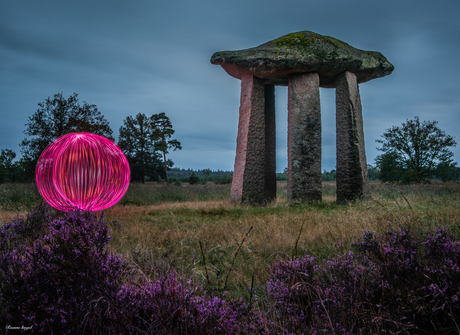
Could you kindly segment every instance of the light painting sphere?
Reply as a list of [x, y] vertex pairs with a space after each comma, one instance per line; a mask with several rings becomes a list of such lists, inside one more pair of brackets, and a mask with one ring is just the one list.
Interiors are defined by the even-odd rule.
[[122, 151], [111, 141], [99, 135], [87, 133], [71, 133], [57, 139], [47, 147], [41, 155], [36, 168], [36, 181], [40, 193], [47, 203], [59, 210], [67, 212], [77, 209], [92, 211], [98, 211], [112, 206], [120, 200], [129, 188], [130, 171], [128, 162]]

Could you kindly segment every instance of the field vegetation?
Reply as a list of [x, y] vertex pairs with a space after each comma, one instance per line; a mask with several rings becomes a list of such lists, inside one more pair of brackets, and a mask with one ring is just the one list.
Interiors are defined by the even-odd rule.
[[[229, 185], [213, 185], [171, 188], [154, 188], [138, 184], [135, 192], [129, 194], [121, 201], [127, 205], [118, 205], [106, 210], [106, 218], [113, 223], [111, 247], [114, 251], [133, 261], [148, 275], [155, 275], [152, 261], [174, 262], [184, 274], [199, 278], [212, 290], [229, 292], [236, 296], [245, 295], [254, 275], [254, 285], [261, 288], [265, 285], [271, 264], [278, 259], [290, 259], [307, 254], [322, 258], [334, 255], [340, 251], [351, 250], [350, 244], [361, 236], [364, 230], [380, 233], [398, 225], [408, 227], [420, 234], [432, 232], [439, 226], [447, 226], [453, 233], [460, 233], [460, 184], [392, 185], [372, 183], [372, 199], [345, 205], [335, 205], [335, 182], [323, 183], [323, 203], [288, 205], [285, 183], [278, 182], [278, 201], [266, 207], [236, 206], [229, 201]], [[158, 192], [174, 201], [157, 201], [154, 195]], [[136, 199], [137, 193], [141, 199], [148, 199], [139, 206], [127, 199]]]
[[[104, 211], [112, 239], [108, 244], [109, 250], [122, 259], [121, 281], [160, 282], [174, 272], [174, 281], [186, 283], [201, 295], [231, 301], [242, 298], [245, 308], [264, 315], [257, 319], [270, 333], [309, 333], [314, 330], [327, 329], [327, 333], [367, 333], [385, 330], [389, 332], [405, 331], [413, 334], [419, 321], [415, 318], [408, 321], [404, 310], [398, 311], [401, 321], [387, 320], [389, 311], [383, 308], [376, 312], [369, 301], [384, 293], [371, 289], [374, 277], [352, 262], [366, 262], [376, 268], [401, 275], [401, 264], [416, 256], [407, 256], [411, 252], [428, 259], [441, 257], [444, 249], [451, 250], [441, 258], [441, 263], [448, 260], [452, 270], [448, 274], [450, 283], [440, 287], [440, 293], [432, 300], [435, 305], [413, 301], [412, 305], [432, 308], [443, 315], [431, 325], [423, 325], [423, 332], [460, 334], [457, 300], [442, 300], [439, 295], [448, 291], [459, 299], [460, 246], [455, 242], [460, 234], [460, 184], [435, 182], [421, 185], [395, 185], [372, 182], [372, 199], [357, 201], [346, 205], [335, 204], [335, 182], [323, 182], [323, 203], [290, 204], [286, 197], [286, 182], [279, 182], [277, 201], [265, 207], [247, 207], [229, 202], [230, 186], [214, 184], [167, 186], [159, 183], [131, 184], [126, 196], [116, 205]], [[33, 184], [0, 184], [1, 223], [10, 222], [10, 218], [22, 217], [42, 200]], [[337, 300], [327, 290], [326, 281], [349, 298], [346, 284], [342, 290], [337, 285], [348, 280], [358, 286], [347, 302], [345, 298]], [[422, 299], [407, 287], [385, 297], [389, 301], [394, 298], [402, 301], [400, 304], [404, 308], [407, 299]], [[332, 306], [348, 309], [359, 296], [369, 303], [355, 307], [358, 312], [343, 312]], [[310, 280], [315, 289], [291, 290], [293, 287], [300, 287]], [[239, 333], [258, 333], [248, 324], [256, 319], [244, 319], [249, 326]], [[435, 252], [434, 239], [439, 238], [445, 246]], [[406, 284], [392, 283], [401, 287], [413, 285], [407, 277]], [[371, 299], [362, 292], [374, 292]], [[367, 321], [360, 313], [373, 316]], [[409, 267], [405, 274], [417, 273]], [[425, 250], [414, 246], [424, 243]], [[383, 268], [397, 263], [397, 268]], [[339, 274], [331, 269], [342, 269]]]

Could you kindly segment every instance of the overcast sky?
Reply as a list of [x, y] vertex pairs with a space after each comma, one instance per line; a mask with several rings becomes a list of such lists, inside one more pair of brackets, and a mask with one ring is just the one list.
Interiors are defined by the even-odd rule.
[[[236, 145], [240, 91], [240, 81], [230, 76], [220, 67], [209, 63], [213, 52], [250, 48], [291, 32], [309, 30], [338, 38], [359, 49], [378, 51], [384, 54], [395, 67], [393, 74], [360, 85], [363, 110], [365, 140], [368, 163], [373, 164], [378, 153], [376, 140], [391, 126], [401, 124], [417, 115], [423, 120], [438, 120], [440, 128], [460, 141], [459, 121], [460, 105], [460, 0], [454, 0], [302, 0], [274, 0], [190, 1], [186, 0], [114, 1], [85, 0], [73, 1], [1, 0], [0, 8], [0, 149], [8, 148], [20, 155], [19, 143], [24, 139], [25, 122], [37, 109], [37, 103], [62, 91], [66, 98], [76, 91], [80, 100], [96, 105], [109, 122], [116, 139], [123, 121], [127, 116], [142, 113], [149, 115], [164, 112], [169, 116], [183, 149], [170, 155], [178, 168], [233, 170]], [[323, 133], [323, 170], [335, 169], [335, 90], [321, 89]], [[282, 171], [287, 165], [287, 87], [276, 87], [277, 126], [277, 171]], [[455, 161], [460, 161], [460, 146], [452, 149]]]

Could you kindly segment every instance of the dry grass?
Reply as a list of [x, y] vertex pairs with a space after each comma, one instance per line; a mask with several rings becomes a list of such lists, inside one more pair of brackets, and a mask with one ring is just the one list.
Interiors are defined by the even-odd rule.
[[[286, 195], [286, 182], [278, 182], [277, 201], [265, 207], [250, 207], [232, 204], [229, 200], [230, 185], [173, 186], [169, 188], [153, 184], [136, 184], [131, 186], [123, 201], [106, 211], [113, 238], [110, 245], [113, 251], [122, 255], [134, 269], [154, 279], [161, 271], [168, 271], [172, 268], [203, 283], [208, 290], [218, 293], [225, 290], [236, 296], [245, 296], [254, 276], [256, 286], [261, 293], [269, 272], [269, 266], [278, 258], [287, 259], [307, 253], [322, 258], [335, 254], [339, 248], [350, 249], [350, 243], [360, 237], [364, 230], [379, 232], [386, 230], [390, 221], [393, 225], [400, 223], [422, 232], [433, 231], [435, 226], [446, 226], [456, 234], [460, 233], [460, 184], [439, 184], [400, 186], [383, 185], [379, 183], [372, 183], [372, 199], [341, 206], [335, 204], [335, 182], [323, 182], [323, 203], [289, 205]], [[17, 216], [25, 216], [26, 211], [20, 200], [26, 195], [29, 203], [33, 203], [36, 196], [32, 186], [24, 185], [17, 188], [8, 185], [1, 190], [4, 207], [0, 212], [0, 222], [4, 223]]]
[[6, 223], [11, 222], [11, 220], [16, 218], [19, 217], [25, 218], [28, 212], [28, 211], [23, 210], [19, 211], [3, 210], [1, 210], [0, 213], [0, 226]]
[[[279, 197], [277, 202], [266, 207], [247, 207], [233, 204], [226, 200], [172, 203], [150, 206], [126, 206], [118, 205], [106, 211], [106, 219], [118, 221], [113, 224], [111, 246], [114, 251], [123, 255], [147, 275], [155, 277], [158, 272], [173, 267], [185, 275], [193, 275], [216, 292], [227, 290], [238, 296], [245, 295], [253, 277], [257, 287], [262, 288], [268, 276], [268, 266], [278, 258], [287, 259], [307, 253], [323, 258], [336, 253], [341, 244], [346, 248], [366, 230], [381, 232], [387, 229], [389, 223], [409, 225], [418, 230], [431, 231], [436, 226], [446, 225], [457, 230], [460, 216], [460, 187], [455, 184], [450, 186], [438, 185], [397, 187], [373, 184], [373, 195], [371, 200], [355, 202], [346, 206], [339, 206], [334, 203], [333, 183], [324, 184], [325, 192], [323, 203], [289, 206], [284, 196]], [[200, 241], [204, 249], [201, 253]]]

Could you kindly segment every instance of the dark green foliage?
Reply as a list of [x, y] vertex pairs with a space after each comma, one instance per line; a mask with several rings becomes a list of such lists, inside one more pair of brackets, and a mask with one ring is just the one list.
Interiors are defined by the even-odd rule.
[[453, 160], [449, 160], [441, 162], [437, 165], [435, 173], [438, 178], [445, 182], [455, 180], [460, 180], [460, 169], [457, 165], [457, 163], [452, 161]]
[[378, 180], [379, 174], [379, 170], [375, 167], [369, 164], [368, 165], [368, 170], [369, 180]]
[[336, 179], [336, 169], [335, 171], [334, 169], [329, 172], [328, 173], [325, 169], [321, 176], [322, 181], [335, 181]]
[[285, 173], [276, 173], [276, 181], [287, 181], [287, 174]]
[[35, 168], [36, 164], [31, 158], [23, 157], [19, 160], [13, 161], [16, 157], [16, 153], [9, 149], [2, 149], [0, 156], [0, 183], [16, 183], [31, 182], [35, 182]]
[[228, 175], [219, 176], [215, 177], [214, 182], [216, 184], [231, 184], [232, 182], [232, 176], [227, 174]]
[[29, 210], [44, 201], [39, 192], [36, 183], [5, 183], [0, 185], [0, 209], [10, 211], [18, 211]]
[[170, 183], [174, 184], [176, 186], [180, 186], [181, 184], [181, 180], [180, 182], [179, 178], [175, 177], [170, 177], [169, 179]]
[[[321, 180], [324, 181], [335, 181], [336, 179], [336, 170], [334, 169], [329, 172], [325, 170], [323, 172], [321, 175]], [[279, 181], [287, 181], [288, 178], [287, 173], [287, 168], [282, 172], [284, 173], [277, 173], [276, 176], [276, 180]]]
[[383, 182], [398, 182], [403, 179], [403, 177], [406, 171], [404, 169], [398, 161], [399, 157], [397, 153], [393, 152], [389, 152], [384, 154], [377, 157], [376, 159], [376, 163], [380, 171], [378, 175], [378, 179]]
[[149, 181], [158, 181], [163, 177], [169, 186], [168, 170], [173, 166], [173, 162], [165, 157], [171, 149], [176, 150], [181, 148], [180, 142], [174, 139], [170, 139], [174, 132], [169, 117], [163, 113], [155, 114], [149, 117], [139, 112], [135, 117], [129, 116], [124, 120], [124, 125], [120, 128], [120, 132], [118, 145], [125, 154], [130, 164], [131, 172], [131, 181], [140, 181], [144, 184], [146, 176]]
[[16, 176], [15, 165], [13, 162], [16, 156], [16, 153], [9, 149], [2, 149], [0, 153], [0, 183], [8, 182], [12, 182], [15, 181]]
[[171, 148], [173, 151], [182, 149], [181, 144], [178, 140], [174, 139], [170, 139], [175, 132], [172, 127], [172, 124], [168, 116], [166, 116], [164, 112], [152, 115], [151, 119], [152, 125], [152, 136], [154, 143], [155, 150], [156, 150], [162, 153], [164, 166], [165, 176], [166, 182], [169, 186], [168, 168], [172, 167], [173, 165], [172, 161], [165, 158]]
[[[335, 181], [336, 179], [336, 171], [337, 170], [333, 169], [332, 170], [328, 172], [325, 169], [321, 175], [321, 180], [324, 181]], [[371, 180], [375, 180], [377, 179], [378, 171], [374, 166], [368, 165], [369, 179]], [[287, 179], [287, 169], [286, 167], [283, 173], [277, 173], [276, 176], [276, 180], [279, 181], [286, 181]]]
[[450, 162], [453, 154], [448, 148], [453, 147], [457, 144], [452, 136], [448, 135], [442, 130], [437, 127], [437, 121], [427, 121], [421, 122], [417, 116], [412, 120], [408, 120], [399, 127], [395, 126], [386, 130], [381, 139], [375, 141], [382, 144], [382, 147], [377, 149], [385, 153], [376, 158], [376, 163], [380, 171], [379, 179], [383, 181], [395, 182], [400, 181], [407, 183], [415, 182], [420, 183], [433, 176], [438, 165], [446, 162]]
[[65, 99], [62, 92], [55, 94], [53, 98], [48, 97], [44, 102], [37, 103], [39, 107], [35, 113], [30, 117], [25, 125], [27, 128], [24, 132], [26, 137], [20, 144], [24, 162], [24, 172], [29, 180], [33, 180], [35, 173], [35, 166], [41, 154], [49, 144], [57, 138], [66, 134], [77, 132], [86, 132], [101, 135], [112, 140], [112, 131], [107, 120], [98, 110], [96, 105], [91, 105], [85, 102], [81, 105], [79, 101], [77, 92]]
[[189, 178], [189, 182], [191, 185], [198, 184], [200, 181], [200, 177], [193, 172], [190, 176]]
[[194, 172], [199, 178], [201, 183], [212, 182], [216, 184], [232, 184], [232, 178], [233, 172], [229, 171], [220, 171], [222, 170], [213, 171], [209, 169], [197, 170], [186, 169], [172, 168], [169, 172], [170, 178], [177, 178], [181, 182], [189, 182], [189, 178]]
[[136, 181], [145, 182], [145, 177], [152, 181], [156, 181], [163, 172], [161, 162], [161, 157], [155, 148], [153, 138], [153, 132], [151, 119], [144, 114], [140, 113], [134, 117], [130, 116], [126, 117], [119, 131], [119, 138], [118, 145], [127, 158], [130, 166], [131, 174], [131, 181]]

